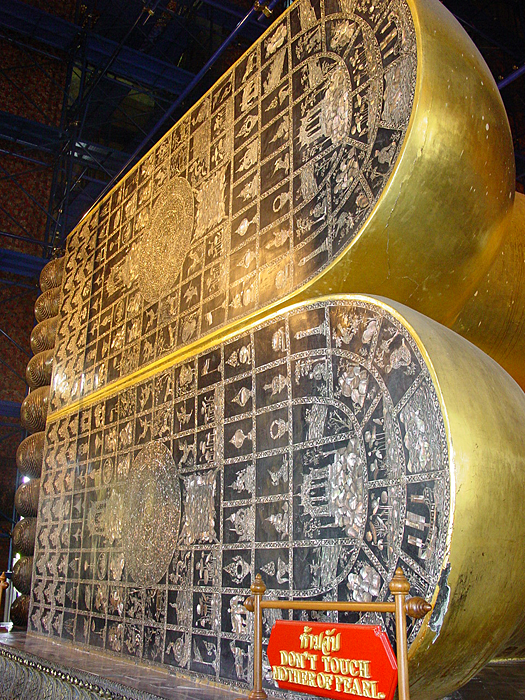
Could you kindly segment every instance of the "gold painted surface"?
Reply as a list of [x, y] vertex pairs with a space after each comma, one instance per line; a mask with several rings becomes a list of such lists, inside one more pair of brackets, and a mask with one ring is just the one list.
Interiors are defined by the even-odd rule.
[[40, 479], [31, 479], [29, 482], [21, 484], [15, 493], [14, 504], [15, 508], [20, 516], [25, 517], [33, 517], [37, 515], [40, 490]]
[[12, 621], [15, 626], [23, 627], [27, 626], [30, 602], [30, 595], [19, 595], [14, 601], [11, 606], [10, 615]]
[[40, 275], [39, 282], [42, 292], [45, 292], [51, 289], [61, 286], [63, 278], [64, 264], [63, 258], [56, 258], [47, 263]]
[[49, 403], [49, 386], [44, 386], [33, 390], [27, 395], [21, 405], [20, 412], [20, 422], [23, 427], [31, 433], [33, 433], [45, 430]]
[[42, 321], [36, 325], [34, 327], [31, 334], [30, 341], [31, 348], [33, 353], [37, 354], [47, 350], [52, 350], [55, 345], [58, 320], [57, 316], [50, 318]]
[[525, 617], [524, 617], [514, 631], [512, 635], [501, 649], [496, 655], [494, 661], [516, 660], [525, 660]]
[[[303, 0], [281, 18], [111, 193], [69, 238], [64, 289], [66, 298], [80, 264], [87, 263], [84, 278], [92, 280], [81, 316], [65, 335], [85, 334], [86, 343], [73, 340], [73, 346], [86, 348], [84, 365], [58, 374], [73, 378], [68, 397], [75, 399], [74, 391], [85, 394], [208, 334], [236, 323], [279, 301], [310, 280], [339, 255], [369, 215], [393, 169], [409, 120], [416, 82], [416, 39], [410, 10], [405, 0], [388, 0], [380, 6], [343, 2], [320, 3]], [[172, 223], [179, 209], [184, 214], [177, 228]], [[85, 261], [80, 250], [83, 244], [91, 249]], [[73, 386], [83, 373], [82, 387]]]
[[[74, 361], [58, 353], [53, 411], [171, 354], [175, 348], [196, 347], [204, 338], [209, 344], [289, 301], [340, 291], [379, 293], [406, 303], [442, 322], [450, 323], [493, 259], [500, 244], [514, 190], [512, 144], [501, 98], [486, 66], [465, 33], [438, 1], [390, 3], [388, 17], [371, 2], [364, 5], [368, 19], [360, 40], [368, 61], [360, 68], [347, 46], [356, 41], [356, 2], [335, 0], [324, 9], [302, 0], [287, 12], [98, 206], [86, 216], [71, 236], [64, 290], [82, 264], [81, 297], [74, 312], [64, 307], [61, 314], [77, 319], [62, 341], [86, 352]], [[156, 216], [161, 229], [165, 224], [177, 259], [170, 268], [174, 284], [166, 297], [169, 275], [149, 290], [159, 305], [136, 293], [140, 276], [125, 246], [144, 244]], [[188, 183], [195, 203], [191, 244], [177, 279], [179, 231], [172, 231], [169, 187], [183, 180]], [[145, 244], [148, 251], [164, 246], [164, 234]], [[83, 259], [78, 240], [92, 243]], [[234, 121], [233, 143], [224, 127]], [[313, 124], [300, 117], [303, 105]], [[368, 104], [369, 120], [364, 122], [363, 104]], [[277, 150], [264, 151], [276, 137]], [[321, 90], [322, 64], [328, 72]], [[311, 105], [322, 97], [320, 109]], [[374, 71], [385, 75], [377, 82]]]
[[523, 435], [525, 431], [525, 395], [519, 386], [499, 365], [477, 348], [453, 332], [438, 325], [410, 309], [388, 301], [389, 306], [398, 310], [415, 331], [432, 365], [448, 424], [449, 432], [454, 501], [450, 524], [450, 548], [441, 583], [435, 594], [435, 611], [409, 650], [412, 697], [416, 700], [432, 700], [442, 697], [466, 682], [497, 652], [523, 618], [525, 552], [522, 544], [525, 538], [525, 520], [520, 515], [522, 511], [521, 499], [525, 483], [525, 457], [523, 453]]
[[24, 518], [18, 521], [12, 531], [12, 538], [14, 551], [26, 556], [32, 555], [34, 551], [37, 518]]
[[494, 258], [507, 226], [514, 194], [514, 159], [507, 118], [495, 83], [484, 61], [455, 19], [440, 3], [432, 1], [423, 3], [411, 3], [418, 37], [418, 74], [415, 104], [402, 152], [394, 173], [373, 213], [341, 262], [313, 286], [315, 290], [381, 294], [406, 304], [444, 324], [449, 324], [483, 272]]
[[50, 384], [52, 371], [54, 352], [52, 348], [38, 353], [31, 358], [26, 368], [26, 381], [31, 389]]
[[12, 580], [13, 584], [18, 591], [23, 594], [29, 594], [31, 589], [32, 572], [33, 564], [33, 556], [23, 556], [14, 564], [12, 575]]
[[510, 225], [497, 256], [485, 277], [479, 282], [474, 293], [461, 310], [452, 328], [486, 352], [510, 373], [525, 390], [525, 195], [516, 193]]
[[[50, 433], [61, 428], [60, 418], [125, 392], [207, 349], [249, 332], [258, 322], [275, 320], [286, 304], [329, 293], [353, 291], [388, 295], [446, 323], [451, 323], [493, 261], [507, 226], [514, 192], [514, 172], [509, 127], [496, 86], [482, 60], [462, 30], [437, 0], [408, 2], [413, 22], [394, 21], [400, 66], [417, 42], [417, 81], [410, 86], [410, 60], [390, 82], [379, 121], [396, 124], [395, 110], [401, 96], [402, 112], [389, 165], [375, 199], [367, 192], [362, 171], [358, 176], [361, 190], [355, 190], [355, 208], [331, 210], [327, 226], [314, 224], [312, 238], [301, 242], [302, 213], [323, 203], [322, 192], [313, 193], [309, 168], [298, 165], [284, 188], [278, 180], [268, 189], [270, 223], [260, 205], [263, 170], [250, 177], [262, 152], [241, 134], [250, 127], [252, 69], [257, 75], [256, 90], [268, 79], [272, 94], [257, 95], [257, 120], [265, 103], [284, 106], [293, 123], [303, 95], [294, 91], [302, 73], [292, 62], [293, 46], [314, 42], [319, 6], [301, 0], [199, 103], [83, 221], [69, 239], [57, 341], [57, 368], [53, 376]], [[455, 334], [396, 302], [378, 302], [368, 299], [394, 315], [413, 334], [431, 372], [447, 425], [452, 493], [448, 554], [443, 558], [443, 576], [431, 618], [424, 623], [410, 649], [413, 700], [432, 700], [454, 690], [478, 670], [506, 640], [522, 613], [525, 523], [519, 518], [509, 526], [508, 513], [519, 513], [525, 466], [521, 440], [525, 427], [525, 396], [500, 366]], [[333, 193], [351, 187], [352, 138], [339, 134], [335, 114], [321, 113], [334, 147]], [[333, 18], [323, 20], [324, 42], [331, 41], [358, 6], [353, 0], [334, 2]], [[358, 85], [349, 90], [339, 59], [322, 55], [334, 69], [328, 90], [343, 109], [347, 93], [357, 100]], [[296, 155], [296, 143], [291, 135], [260, 167], [286, 168]], [[311, 97], [319, 75], [315, 61], [302, 57]], [[224, 99], [224, 120], [204, 157], [205, 129], [218, 122]], [[227, 177], [217, 160], [222, 149], [232, 154], [231, 165], [240, 175]], [[174, 210], [169, 206], [170, 184], [175, 186], [181, 229], [173, 231]], [[229, 450], [254, 435], [247, 428], [227, 437]], [[347, 231], [359, 221], [342, 250], [332, 245], [337, 231]], [[282, 30], [295, 32], [281, 65]], [[381, 149], [370, 149], [367, 176], [378, 166]], [[286, 61], [290, 61], [289, 95], [279, 85]], [[204, 285], [216, 277], [223, 286], [204, 299]], [[169, 244], [181, 246], [191, 238], [191, 246], [184, 260]], [[339, 122], [343, 131], [357, 126], [343, 111]], [[230, 142], [224, 125], [233, 121], [237, 147]], [[157, 256], [170, 251], [166, 278]], [[135, 429], [148, 428], [145, 407]], [[273, 117], [263, 126], [278, 132], [279, 119]], [[277, 431], [286, 422], [274, 421], [272, 440], [282, 437]], [[308, 202], [290, 206], [299, 191]], [[132, 241], [144, 256], [128, 255]], [[365, 218], [359, 219], [359, 201], [368, 207]], [[111, 463], [99, 475], [111, 480]], [[211, 484], [199, 484], [211, 500]], [[297, 137], [308, 138], [296, 120]], [[198, 520], [184, 518], [187, 529]], [[490, 637], [478, 631], [490, 625]], [[249, 394], [237, 396], [241, 407]], [[197, 202], [191, 216], [190, 198]]]
[[[36, 568], [41, 579], [35, 584], [31, 629], [37, 633], [62, 634], [64, 640], [87, 641], [86, 615], [68, 601], [55, 610], [65, 623], [49, 625], [43, 605], [46, 566], [61, 567], [54, 554], [60, 544], [46, 535], [62, 503], [66, 509], [63, 526], [72, 551], [82, 549], [81, 577], [76, 563], [64, 574], [69, 583], [80, 583], [79, 599], [93, 612], [97, 632], [106, 624], [102, 598], [91, 601], [92, 586], [107, 578], [106, 555], [110, 557], [120, 600], [136, 595], [135, 584], [125, 577], [131, 553], [132, 579], [138, 583], [155, 538], [154, 501], [158, 503], [155, 481], [144, 469], [143, 446], [154, 441], [171, 449], [181, 483], [181, 529], [158, 543], [164, 554], [177, 543], [168, 577], [149, 582], [147, 596], [155, 598], [167, 590], [178, 610], [176, 619], [170, 611], [165, 644], [157, 634], [153, 651], [149, 640], [143, 658], [174, 665], [179, 669], [238, 683], [247, 682], [249, 632], [237, 607], [256, 571], [262, 570], [271, 588], [310, 596], [389, 596], [386, 586], [399, 562], [401, 547], [407, 552], [411, 584], [421, 594], [432, 595], [446, 550], [450, 501], [447, 434], [429, 370], [408, 330], [375, 300], [346, 298], [336, 301], [297, 306], [244, 329], [241, 334], [137, 385], [48, 426], [46, 459], [39, 516], [40, 530]], [[120, 645], [114, 609], [108, 622], [107, 653], [118, 651]], [[125, 507], [136, 521], [135, 537], [123, 542], [120, 525]], [[140, 634], [125, 638], [127, 653], [141, 654]], [[128, 618], [152, 621], [152, 613], [139, 610]], [[418, 436], [422, 423], [433, 437], [428, 445]], [[200, 632], [205, 628], [210, 651], [204, 654]], [[404, 429], [408, 433], [406, 454], [402, 443]], [[221, 642], [221, 660], [212, 652]], [[410, 628], [411, 641], [420, 626]], [[67, 589], [75, 602], [74, 586]], [[103, 565], [98, 574], [99, 554]]]
[[54, 287], [41, 294], [37, 299], [35, 303], [34, 313], [37, 323], [57, 315], [59, 311], [60, 291], [60, 287]]
[[32, 478], [36, 478], [40, 477], [42, 466], [45, 436], [45, 431], [41, 431], [32, 434], [25, 438], [20, 444], [17, 449], [16, 456], [16, 463], [19, 470], [23, 475]]
[[[78, 424], [78, 440], [84, 445], [83, 470], [89, 458], [88, 448], [114, 450], [114, 439], [126, 441], [128, 456], [151, 438], [173, 439], [174, 458], [185, 479], [184, 512], [189, 512], [177, 542], [182, 551], [212, 540], [216, 525], [213, 488], [201, 476], [214, 473], [209, 460], [216, 460], [226, 488], [248, 489], [247, 474], [234, 478], [235, 470], [274, 452], [263, 443], [275, 444], [296, 427], [287, 427], [286, 417], [303, 415], [293, 411], [306, 399], [293, 387], [306, 376], [319, 387], [329, 377], [329, 393], [373, 418], [366, 406], [367, 385], [360, 373], [300, 369], [301, 361], [321, 357], [319, 338], [331, 347], [332, 362], [338, 354], [374, 373], [376, 365], [394, 396], [407, 392], [402, 400], [395, 399], [390, 410], [405, 426], [397, 438], [388, 440], [391, 449], [402, 449], [390, 468], [402, 467], [403, 510], [392, 505], [390, 518], [403, 513], [391, 545], [380, 549], [370, 528], [370, 537], [356, 538], [377, 567], [379, 557], [387, 557], [390, 566], [402, 565], [415, 591], [439, 581], [434, 593], [434, 611], [413, 634], [409, 655], [413, 700], [433, 700], [445, 696], [468, 680], [504, 644], [523, 615], [525, 553], [520, 545], [525, 537], [525, 521], [518, 517], [509, 524], [509, 513], [520, 513], [525, 469], [522, 436], [525, 430], [525, 393], [499, 365], [459, 335], [401, 304], [371, 297], [336, 297], [343, 308], [330, 314], [330, 327], [318, 317], [312, 326], [309, 307], [322, 308], [327, 299], [268, 315], [261, 327], [252, 324], [223, 348], [214, 348], [136, 387], [136, 391], [122, 391], [89, 411], [49, 425], [48, 434], [65, 436], [50, 460], [44, 504], [49, 511], [57, 498], [69, 499], [64, 460]], [[415, 381], [414, 346], [420, 351], [442, 418], [429, 422], [431, 403], [408, 385]], [[103, 506], [96, 493], [107, 496], [115, 469], [102, 453], [98, 473], [88, 473], [95, 509]], [[281, 357], [288, 339], [311, 343], [310, 353], [295, 344], [289, 381], [270, 382], [273, 374], [287, 371]], [[410, 496], [425, 485], [441, 497], [433, 515], [415, 508]], [[242, 532], [243, 521], [232, 516], [248, 504], [227, 503], [220, 532]], [[268, 405], [267, 393], [286, 389], [291, 413], [282, 408], [284, 402]], [[253, 371], [259, 379], [247, 381], [243, 363], [251, 362], [253, 348], [262, 368]], [[219, 457], [209, 457], [205, 435], [215, 429]], [[115, 524], [108, 511], [103, 519], [94, 519], [94, 525], [108, 527], [113, 538]], [[198, 463], [188, 462], [193, 434], [198, 435]], [[215, 372], [225, 391], [210, 392], [210, 372]], [[224, 570], [246, 578], [249, 572], [223, 561]], [[202, 427], [184, 429], [193, 412], [201, 417]], [[343, 313], [352, 302], [366, 310], [362, 316]], [[40, 545], [42, 562], [53, 554], [51, 544]], [[195, 403], [187, 403], [188, 387], [196, 383]], [[312, 412], [304, 414], [318, 437], [318, 426]], [[373, 501], [369, 502], [364, 519], [373, 519]], [[228, 547], [217, 546], [217, 557], [228, 556]], [[109, 434], [122, 408], [115, 438]], [[169, 415], [181, 424], [170, 433]], [[449, 486], [436, 487], [444, 472]], [[305, 518], [297, 518], [295, 528], [303, 528]], [[405, 535], [412, 535], [412, 549], [406, 545]], [[376, 474], [367, 478], [390, 484]], [[390, 315], [399, 326], [393, 333]], [[64, 493], [52, 489], [63, 482]], [[308, 389], [319, 400], [323, 393]], [[275, 512], [269, 520], [281, 524]], [[349, 524], [346, 536], [356, 536]], [[264, 472], [260, 461], [255, 476]], [[243, 461], [238, 461], [237, 451], [242, 449]], [[351, 583], [359, 580], [359, 566]], [[263, 497], [257, 508], [267, 508]], [[219, 356], [220, 373], [213, 360]], [[247, 402], [260, 407], [252, 412]], [[98, 448], [96, 438], [105, 439]], [[439, 422], [444, 426], [438, 438]]]

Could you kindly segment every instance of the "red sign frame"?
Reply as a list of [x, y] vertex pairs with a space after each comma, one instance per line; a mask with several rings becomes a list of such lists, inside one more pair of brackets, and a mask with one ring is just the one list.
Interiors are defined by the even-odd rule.
[[272, 630], [267, 651], [273, 677], [280, 688], [338, 700], [348, 700], [356, 697], [380, 700], [392, 700], [398, 681], [397, 661], [386, 633], [379, 625], [359, 625], [321, 623], [277, 620]]

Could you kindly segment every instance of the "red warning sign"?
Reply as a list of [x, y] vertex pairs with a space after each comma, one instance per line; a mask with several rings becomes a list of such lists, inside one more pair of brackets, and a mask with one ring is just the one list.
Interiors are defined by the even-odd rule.
[[397, 684], [397, 662], [388, 638], [380, 626], [314, 623], [278, 620], [272, 630], [267, 652], [274, 679], [281, 688], [330, 698], [347, 700], [352, 697], [392, 700]]

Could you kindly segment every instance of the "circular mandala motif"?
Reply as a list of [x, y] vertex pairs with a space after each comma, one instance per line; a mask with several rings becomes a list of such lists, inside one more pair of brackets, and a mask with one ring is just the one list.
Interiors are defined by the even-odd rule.
[[140, 585], [150, 585], [158, 582], [166, 572], [175, 548], [180, 520], [181, 495], [176, 467], [172, 455], [162, 443], [152, 442], [141, 450], [135, 459], [131, 472], [131, 484], [127, 493], [128, 507], [123, 529], [123, 543], [126, 565], [133, 580]]
[[154, 301], [167, 294], [173, 286], [181, 270], [190, 242], [194, 219], [194, 207], [192, 190], [187, 180], [181, 177], [176, 177], [167, 184], [154, 204], [154, 212], [149, 227], [144, 231], [136, 252], [135, 265], [139, 288], [146, 301]]
[[331, 211], [331, 235], [325, 232], [326, 243], [323, 251], [319, 247], [311, 258], [300, 253], [297, 264], [317, 272], [353, 239], [374, 207], [394, 167], [407, 127], [412, 108], [416, 71], [413, 34], [409, 9], [403, 6], [404, 29], [393, 52], [385, 52], [376, 25], [377, 18], [345, 11], [327, 16], [323, 27], [327, 50], [322, 50], [321, 33], [309, 35], [309, 41], [318, 49], [304, 57], [304, 35], [293, 45], [302, 81], [303, 93], [293, 107], [294, 141], [295, 146], [294, 161], [298, 185], [294, 198], [294, 227], [300, 239], [310, 232], [328, 224], [326, 212]]
[[[251, 396], [238, 387], [246, 387], [245, 370], [237, 361], [238, 340], [224, 348], [225, 370], [224, 458], [225, 486], [222, 530], [224, 543], [255, 547], [255, 571], [260, 571], [271, 594], [286, 591], [293, 598], [323, 597], [362, 602], [389, 599], [389, 583], [397, 567], [402, 566], [414, 593], [430, 599], [438, 582], [445, 554], [450, 510], [450, 468], [445, 424], [433, 378], [409, 327], [375, 303], [341, 300], [302, 307], [255, 328], [251, 341], [256, 351], [253, 384], [264, 398], [255, 398], [257, 418], [251, 422]], [[241, 560], [228, 559], [225, 570], [232, 579], [251, 563], [248, 554]], [[388, 617], [369, 613], [366, 622], [384, 624], [390, 633]], [[421, 626], [420, 621], [409, 621], [409, 638], [412, 642]], [[246, 492], [256, 494], [254, 511], [244, 500]], [[349, 621], [346, 613], [339, 613], [339, 621]]]

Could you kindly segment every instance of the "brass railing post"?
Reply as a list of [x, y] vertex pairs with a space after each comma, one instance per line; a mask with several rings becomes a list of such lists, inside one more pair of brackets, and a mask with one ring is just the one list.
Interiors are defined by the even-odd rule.
[[0, 576], [0, 607], [1, 607], [3, 595], [4, 590], [5, 590], [9, 587], [9, 583], [7, 580], [5, 572], [3, 572]]
[[259, 572], [250, 588], [253, 598], [254, 624], [254, 652], [253, 688], [249, 696], [250, 700], [266, 700], [267, 694], [262, 687], [262, 615], [261, 600], [266, 590], [266, 587]]
[[410, 700], [409, 688], [408, 667], [407, 633], [406, 624], [406, 612], [405, 601], [410, 589], [410, 585], [401, 568], [397, 567], [395, 574], [389, 585], [390, 591], [394, 597], [395, 604], [396, 638], [398, 670], [398, 694], [399, 700]]
[[406, 597], [409, 593], [410, 585], [401, 568], [397, 568], [389, 587], [395, 602], [364, 602], [360, 603], [351, 601], [304, 601], [263, 599], [266, 587], [259, 572], [250, 588], [252, 594], [243, 602], [246, 611], [254, 613], [253, 685], [253, 689], [249, 695], [249, 700], [265, 700], [268, 696], [262, 688], [262, 609], [343, 611], [393, 613], [396, 621], [398, 679], [398, 700], [409, 700], [408, 658], [406, 614], [416, 619], [421, 619], [432, 609], [432, 605], [420, 597], [412, 597], [407, 602]]

